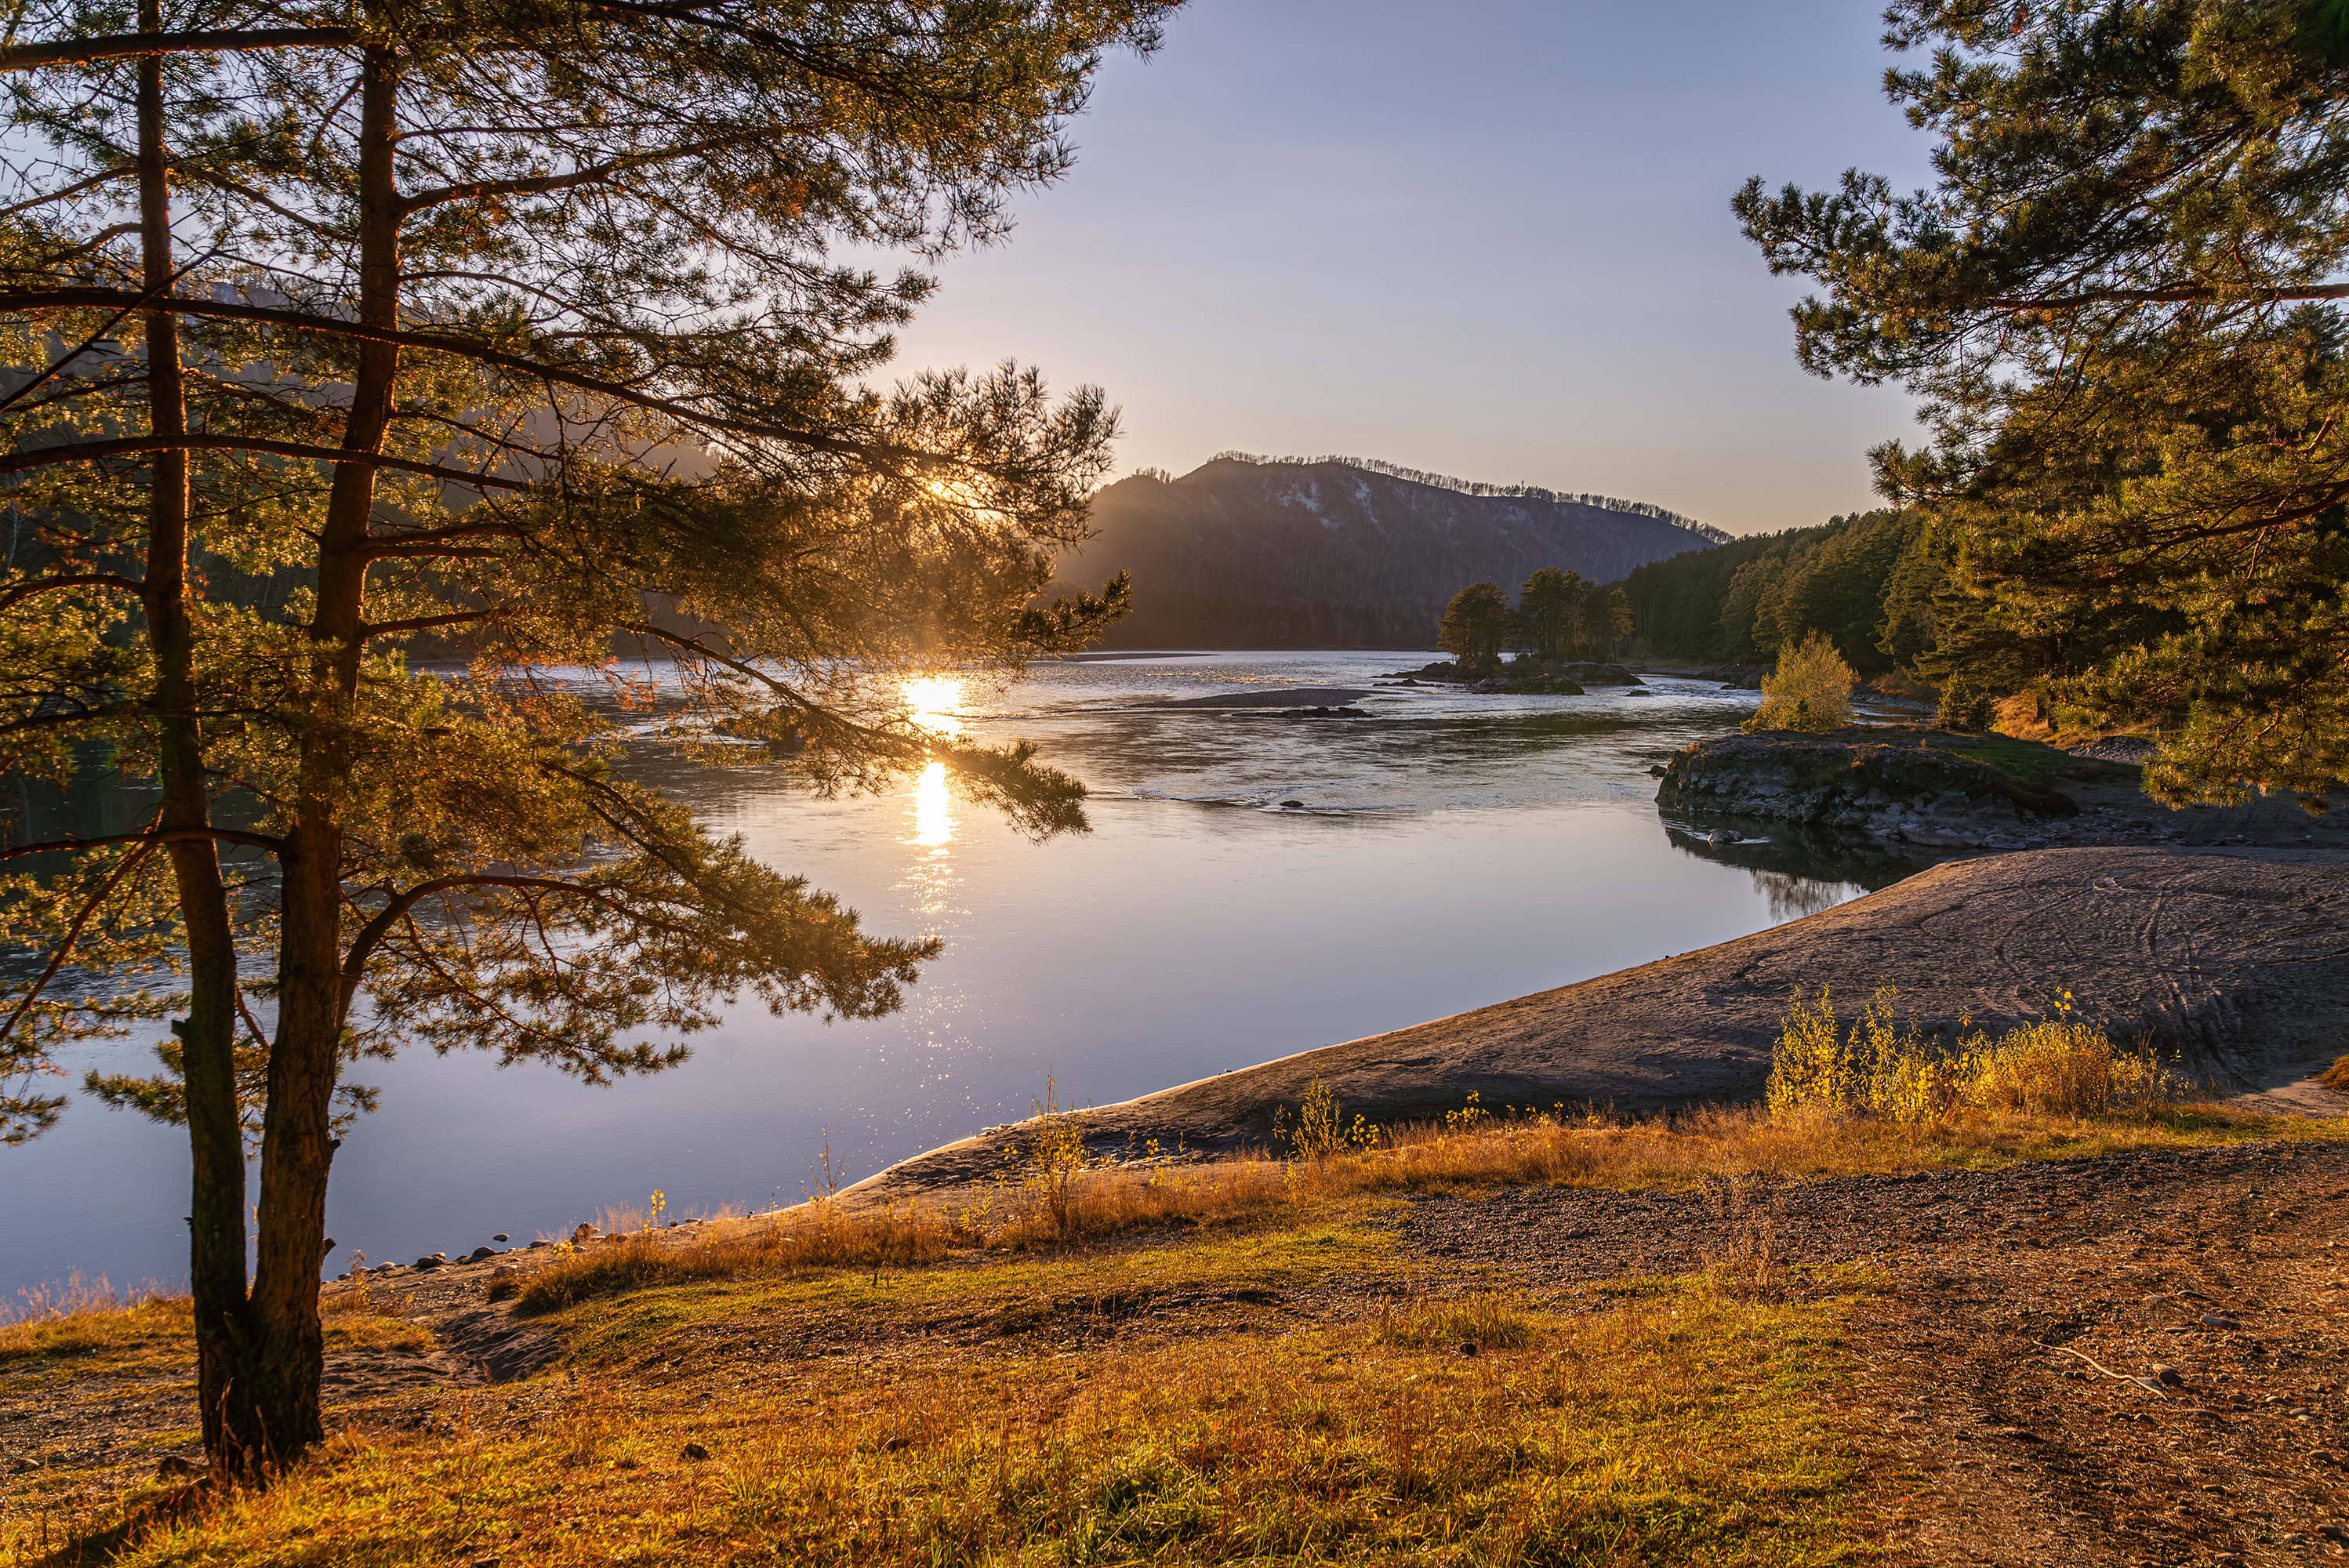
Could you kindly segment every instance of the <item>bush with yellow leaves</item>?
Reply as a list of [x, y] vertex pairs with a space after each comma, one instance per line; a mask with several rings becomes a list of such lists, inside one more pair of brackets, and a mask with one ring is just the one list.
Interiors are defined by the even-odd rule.
[[1764, 699], [1757, 712], [1743, 725], [1744, 731], [1776, 730], [1824, 731], [1842, 727], [1856, 722], [1850, 694], [1858, 678], [1828, 638], [1815, 630], [1799, 647], [1790, 643], [1782, 647], [1776, 672], [1763, 678]]
[[1896, 1019], [1897, 988], [1881, 984], [1847, 1032], [1837, 1016], [1829, 987], [1822, 985], [1815, 1001], [1797, 989], [1784, 1020], [1766, 1094], [1774, 1118], [1801, 1114], [1866, 1115], [1908, 1126], [1934, 1125], [1971, 1112], [2017, 1111], [2051, 1116], [2095, 1117], [2189, 1098], [2195, 1087], [2148, 1050], [2118, 1048], [2094, 1025], [2073, 1020], [2072, 995], [2066, 990], [2049, 1016], [1993, 1038], [1967, 1021], [1953, 1045], [1922, 1036], [1913, 1016], [1903, 1027]]

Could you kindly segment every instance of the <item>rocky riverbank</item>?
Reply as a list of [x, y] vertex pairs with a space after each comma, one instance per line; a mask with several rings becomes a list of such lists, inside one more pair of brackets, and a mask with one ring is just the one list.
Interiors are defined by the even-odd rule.
[[1381, 679], [1393, 685], [1413, 686], [1425, 684], [1463, 685], [1478, 694], [1581, 696], [1589, 687], [1642, 687], [1641, 676], [1621, 665], [1603, 662], [1538, 664], [1526, 657], [1501, 665], [1465, 669], [1454, 662], [1432, 663], [1417, 670], [1392, 672]]
[[2152, 748], [2138, 737], [2110, 737], [2061, 748], [1999, 734], [1962, 734], [1901, 726], [1872, 726], [1814, 734], [1778, 731], [1721, 737], [1693, 744], [1658, 766], [1658, 805], [1689, 831], [1721, 841], [1796, 831], [1816, 841], [1929, 857], [1955, 851], [2138, 843], [2314, 849], [2349, 852], [2349, 812], [2312, 820], [2291, 798], [2251, 798], [2236, 806], [2168, 807], [2143, 793], [2142, 767]]
[[[1983, 857], [1941, 864], [1853, 903], [1730, 943], [1417, 1026], [1248, 1067], [1084, 1113], [1085, 1143], [1097, 1159], [1149, 1147], [1212, 1152], [1266, 1143], [1283, 1108], [1294, 1111], [1317, 1079], [1371, 1121], [1437, 1119], [1475, 1095], [1485, 1108], [1593, 1104], [1641, 1111], [1759, 1098], [1790, 991], [1829, 984], [1850, 992], [1889, 978], [1928, 1029], [1951, 1030], [1961, 1016], [1994, 1031], [2039, 1018], [2068, 990], [2077, 1014], [2125, 1040], [2149, 1038], [2215, 1082], [2277, 1109], [2349, 1112], [2349, 1099], [2315, 1084], [2313, 1075], [2349, 1047], [2349, 856], [2333, 851], [2108, 847]], [[848, 1191], [856, 1202], [890, 1203], [985, 1183], [1033, 1134], [1012, 1125], [917, 1156]]]
[[1773, 820], [1929, 847], [2022, 846], [2021, 841], [2055, 820], [2078, 816], [2080, 804], [2054, 783], [2086, 782], [2127, 770], [2124, 765], [2065, 755], [2042, 746], [1914, 729], [1865, 728], [1815, 734], [1777, 731], [1727, 736], [1691, 745], [1666, 764], [1656, 800], [1664, 810]]

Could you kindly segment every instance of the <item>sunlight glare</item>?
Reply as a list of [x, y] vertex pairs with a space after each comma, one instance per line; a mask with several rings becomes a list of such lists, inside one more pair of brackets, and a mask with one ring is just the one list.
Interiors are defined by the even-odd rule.
[[943, 762], [931, 761], [919, 776], [915, 795], [916, 817], [914, 844], [929, 848], [943, 847], [951, 841], [955, 826]]
[[925, 728], [944, 735], [960, 735], [963, 727], [957, 714], [965, 696], [965, 682], [954, 676], [915, 678], [905, 683], [901, 694], [916, 723]]

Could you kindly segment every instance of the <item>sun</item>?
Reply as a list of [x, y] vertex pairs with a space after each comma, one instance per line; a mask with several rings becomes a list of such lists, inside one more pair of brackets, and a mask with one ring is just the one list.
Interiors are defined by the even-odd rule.
[[949, 736], [960, 735], [964, 727], [957, 716], [965, 696], [965, 682], [950, 676], [908, 679], [903, 686], [900, 693], [916, 725], [934, 732]]

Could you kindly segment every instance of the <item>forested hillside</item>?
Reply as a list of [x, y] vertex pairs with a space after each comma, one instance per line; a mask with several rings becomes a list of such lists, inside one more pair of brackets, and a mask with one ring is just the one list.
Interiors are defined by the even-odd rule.
[[1710, 661], [1759, 661], [1774, 658], [1780, 645], [1817, 629], [1831, 637], [1848, 663], [1865, 674], [1913, 665], [1936, 641], [1935, 593], [1946, 586], [1946, 574], [1923, 549], [1921, 521], [1910, 513], [1881, 511], [1837, 518], [1821, 526], [1739, 539], [1712, 550], [1640, 566], [1625, 583], [1640, 635], [1654, 655]]
[[1079, 575], [1133, 573], [1135, 611], [1108, 636], [1109, 647], [1336, 645], [1418, 647], [1432, 644], [1444, 606], [1464, 583], [1484, 579], [1516, 585], [1544, 566], [1574, 571], [1596, 582], [1613, 582], [1642, 563], [1706, 548], [1727, 536], [1653, 507], [1597, 496], [1564, 496], [1525, 487], [1496, 489], [1349, 459], [1270, 459], [1228, 453], [1180, 478], [1147, 471], [1102, 490], [1092, 500], [1095, 537], [1081, 552]]
[[1738, 539], [1722, 547], [1640, 566], [1625, 582], [1640, 639], [1651, 656], [1712, 662], [1769, 662], [1783, 645], [1817, 631], [1828, 635], [1852, 667], [1870, 676], [1897, 669], [1936, 684], [1957, 674], [1992, 690], [2015, 691], [2080, 672], [2122, 650], [2158, 638], [2180, 624], [2174, 615], [2134, 603], [2071, 603], [2060, 614], [2045, 609], [2026, 613], [1965, 590], [1948, 569], [1949, 541], [1936, 538], [1920, 512], [1885, 510], [1838, 517], [1821, 526]]

